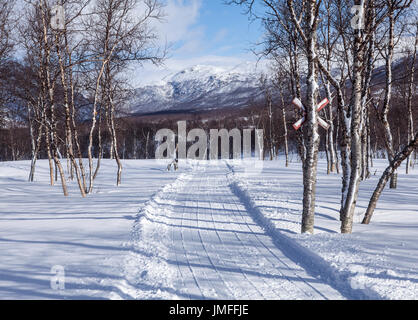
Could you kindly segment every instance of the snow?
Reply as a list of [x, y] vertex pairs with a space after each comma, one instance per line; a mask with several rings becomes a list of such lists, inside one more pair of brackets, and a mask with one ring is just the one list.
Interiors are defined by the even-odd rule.
[[325, 263], [332, 268], [321, 277], [332, 277], [328, 280], [338, 287], [345, 288], [353, 282], [361, 288], [365, 297], [391, 299], [418, 299], [418, 245], [416, 241], [418, 234], [418, 173], [416, 169], [409, 175], [404, 175], [405, 168], [399, 170], [399, 178], [401, 182], [396, 190], [385, 190], [379, 202], [371, 224], [366, 226], [360, 224], [367, 207], [368, 202], [381, 174], [387, 165], [387, 160], [375, 160], [375, 168], [372, 168], [372, 178], [361, 183], [357, 204], [353, 234], [349, 235], [339, 235], [340, 222], [339, 218], [341, 179], [339, 175], [326, 175], [326, 161], [320, 161], [317, 186], [315, 236], [300, 235], [300, 223], [302, 191], [301, 183], [295, 177], [300, 176], [300, 164], [292, 163], [289, 169], [278, 170], [276, 162], [265, 162], [262, 175], [250, 177], [237, 169], [236, 182], [243, 194], [251, 200], [253, 210], [259, 211], [271, 226], [291, 241], [316, 254], [316, 258], [320, 263], [318, 269], [324, 268], [320, 265]]
[[[0, 299], [36, 299], [71, 298], [77, 299], [96, 298], [130, 298], [129, 292], [125, 291], [125, 278], [122, 272], [122, 260], [129, 250], [130, 233], [137, 214], [154, 193], [175, 179], [174, 174], [155, 168], [154, 162], [145, 161], [139, 166], [129, 162], [124, 163], [125, 172], [123, 186], [116, 189], [116, 163], [104, 161], [93, 195], [84, 200], [80, 198], [76, 183], [71, 183], [70, 198], [64, 198], [58, 182], [56, 187], [48, 186], [48, 162], [39, 160], [35, 183], [26, 183], [30, 165], [27, 161], [10, 163], [0, 163]], [[50, 288], [51, 270], [55, 266], [65, 266], [66, 288], [64, 292], [56, 292]]]
[[[48, 186], [48, 162], [41, 160], [38, 164], [35, 183], [26, 182], [30, 165], [28, 161], [0, 163], [0, 299], [369, 299], [418, 299], [418, 201], [417, 168], [408, 176], [399, 170], [398, 189], [384, 191], [371, 224], [367, 226], [359, 224], [370, 196], [387, 161], [376, 159], [372, 178], [361, 184], [352, 236], [339, 234], [338, 210], [340, 201], [341, 178], [338, 174], [326, 175], [325, 161], [321, 159], [318, 172], [315, 235], [300, 235], [302, 183], [301, 164], [295, 161], [286, 169], [283, 160], [262, 162], [263, 167], [245, 168], [239, 163], [222, 161], [180, 162], [180, 172], [167, 172], [165, 163], [153, 161], [124, 161], [123, 185], [117, 189], [115, 185], [116, 164], [105, 159], [92, 196], [82, 199], [78, 193], [75, 181], [70, 183], [71, 197], [64, 198], [58, 183], [55, 187]], [[65, 272], [65, 290], [51, 289], [52, 269], [62, 265]]]

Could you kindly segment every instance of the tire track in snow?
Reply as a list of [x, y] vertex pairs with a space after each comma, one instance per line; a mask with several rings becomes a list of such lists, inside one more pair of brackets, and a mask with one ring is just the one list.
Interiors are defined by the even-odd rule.
[[[262, 283], [255, 284], [250, 278], [254, 279], [254, 275], [248, 274], [242, 269], [239, 265], [238, 268], [244, 276], [244, 281], [246, 282], [241, 282], [241, 285], [247, 283], [257, 290], [257, 296], [261, 297], [265, 299], [274, 299], [278, 297], [278, 292], [270, 297], [269, 292], [275, 289], [270, 285], [272, 284], [267, 282], [268, 279], [262, 278]], [[241, 256], [241, 261], [245, 261], [247, 257], [244, 255], [251, 251], [251, 248], [248, 247], [242, 239], [242, 235], [244, 235], [250, 231], [242, 227], [246, 222], [240, 223], [236, 221], [232, 223], [226, 219], [227, 224], [234, 225], [236, 229], [233, 236], [239, 244], [236, 251], [231, 253], [236, 255], [237, 253]], [[213, 225], [216, 232], [221, 243], [225, 247], [225, 240], [222, 240], [224, 237], [220, 235], [215, 225], [216, 225], [212, 214], [211, 214]], [[241, 212], [236, 201], [227, 206], [231, 207], [229, 208]], [[222, 203], [223, 196], [218, 196], [216, 203]], [[228, 210], [224, 203], [221, 208]], [[244, 292], [251, 292], [251, 289], [249, 289]], [[283, 287], [281, 292], [279, 293], [283, 295]], [[248, 299], [252, 299], [249, 295]], [[240, 299], [244, 299], [244, 297], [240, 297]], [[266, 290], [266, 287], [271, 289]], [[254, 252], [257, 254], [258, 250]], [[212, 201], [211, 207], [213, 203]]]
[[[260, 246], [256, 246], [258, 253], [264, 257], [265, 261], [263, 264], [268, 263], [270, 268], [274, 268], [275, 264], [274, 260], [271, 259], [269, 255], [271, 254], [273, 256], [283, 264], [285, 268], [275, 269], [273, 272], [277, 271], [280, 275], [286, 279], [294, 284], [294, 288], [281, 286], [279, 289], [287, 291], [289, 296], [293, 296], [291, 295], [294, 294], [295, 290], [299, 290], [305, 294], [306, 294], [306, 299], [311, 299], [316, 297], [305, 290], [299, 286], [298, 282], [302, 282], [305, 283], [304, 278], [300, 276], [294, 271], [289, 273], [286, 268], [291, 269], [291, 267], [283, 261], [284, 259], [279, 257], [262, 241], [258, 237], [256, 233], [248, 222], [248, 216], [241, 215], [241, 219], [249, 231], [254, 233], [258, 241], [259, 245]], [[312, 287], [311, 288], [325, 299], [327, 298], [318, 291]], [[269, 251], [269, 254], [262, 254], [265, 250]], [[298, 281], [292, 280], [292, 277], [297, 277]], [[237, 236], [238, 238], [243, 236]], [[308, 282], [307, 284], [310, 286]]]
[[[244, 206], [230, 188], [227, 176], [228, 170], [224, 164], [216, 165], [209, 163], [206, 174], [197, 173], [190, 175], [188, 181], [172, 195], [167, 197], [174, 200], [173, 208], [168, 219], [174, 238], [180, 238], [175, 234], [181, 234], [181, 243], [172, 240], [171, 256], [170, 261], [175, 264], [183, 278], [177, 280], [173, 287], [185, 286], [181, 290], [183, 296], [187, 296], [187, 292], [201, 292], [201, 298], [244, 299], [322, 299], [326, 298], [337, 299], [343, 298], [337, 291], [307, 274], [305, 270], [286, 257], [274, 244], [272, 239], [251, 219]], [[187, 279], [187, 275], [191, 275], [193, 279]], [[178, 259], [179, 255], [186, 260]]]
[[[228, 298], [235, 297], [238, 299], [251, 299], [251, 295], [255, 293], [255, 295], [259, 296], [263, 296], [262, 292], [251, 282], [247, 275], [240, 266], [236, 266], [240, 273], [236, 272], [231, 272], [226, 275], [222, 276], [223, 273], [218, 271], [221, 275], [224, 280], [225, 284], [230, 290], [231, 294]], [[210, 252], [210, 255], [215, 256], [217, 263], [221, 265], [223, 269], [227, 269], [228, 267], [220, 256], [218, 252], [222, 250], [227, 252], [227, 247], [224, 240], [222, 240], [223, 236], [220, 235], [218, 231], [219, 226], [217, 226], [214, 219], [213, 208], [212, 206], [213, 202], [208, 202], [210, 206], [209, 210], [210, 220], [204, 220], [205, 227], [208, 229], [208, 226], [213, 229], [219, 242], [218, 246], [211, 246], [214, 252]], [[234, 289], [234, 284], [238, 283], [241, 285], [246, 285], [245, 296], [236, 296], [236, 292], [240, 291], [235, 287]], [[199, 191], [203, 185], [210, 185], [211, 181], [207, 175], [204, 180], [202, 176], [199, 182]], [[202, 233], [199, 229], [199, 234], [204, 233], [207, 239], [211, 240], [211, 236], [208, 231], [203, 228]], [[229, 281], [225, 279], [225, 277], [229, 278], [233, 277], [234, 281]], [[217, 271], [219, 269], [212, 263]], [[232, 255], [236, 254], [236, 252], [231, 252]], [[199, 215], [196, 216], [199, 222]], [[205, 180], [206, 184], [201, 183]], [[209, 253], [207, 250], [206, 252], [209, 257]], [[201, 240], [203, 242], [202, 237]]]
[[[196, 292], [194, 294], [196, 297], [199, 293], [201, 298], [205, 297], [209, 297], [216, 298], [212, 296], [214, 293], [214, 289], [212, 288], [210, 283], [205, 286], [201, 284], [202, 280], [206, 278], [205, 270], [196, 266], [192, 267], [191, 259], [193, 261], [192, 255], [197, 255], [193, 253], [198, 249], [202, 249], [200, 247], [190, 251], [187, 245], [188, 244], [195, 241], [195, 235], [190, 231], [191, 223], [193, 222], [193, 218], [189, 216], [185, 209], [188, 203], [188, 198], [186, 197], [185, 201], [181, 202], [184, 204], [179, 203], [177, 207], [180, 207], [181, 215], [180, 233], [181, 235], [181, 246], [184, 251], [177, 250], [175, 242], [173, 248], [176, 256], [178, 255], [178, 251], [184, 257], [184, 261], [179, 261], [177, 258], [176, 260], [179, 273], [184, 274], [181, 267], [186, 261], [187, 267], [191, 274], [193, 278], [193, 284], [190, 284], [184, 287], [186, 293], [191, 290]], [[180, 280], [184, 282], [184, 278]], [[189, 218], [185, 219], [186, 215]], [[195, 284], [196, 288], [192, 285]]]
[[[166, 185], [151, 198], [140, 211], [137, 216], [137, 220], [134, 225], [131, 234], [132, 241], [128, 244], [130, 252], [123, 262], [125, 279], [119, 284], [118, 289], [133, 299], [175, 299], [184, 298], [178, 294], [178, 291], [172, 286], [173, 278], [179, 279], [178, 270], [168, 263], [168, 251], [171, 246], [170, 241], [175, 238], [170, 234], [171, 231], [168, 225], [168, 214], [172, 209], [173, 200], [166, 197], [180, 188], [188, 178], [188, 174], [181, 174], [175, 181]], [[185, 298], [192, 298], [194, 296], [189, 295]]]
[[[288, 261], [294, 261], [303, 267], [311, 275], [321, 280], [322, 284], [330, 286], [339, 291], [345, 298], [352, 299], [379, 299], [380, 297], [377, 293], [369, 289], [365, 290], [353, 289], [350, 283], [350, 279], [346, 279], [340, 276], [337, 270], [335, 269], [319, 256], [308, 249], [303, 247], [293, 240], [278, 230], [268, 218], [266, 218], [254, 202], [249, 194], [241, 187], [239, 183], [234, 177], [230, 178], [230, 187], [232, 191], [241, 201], [244, 204], [247, 211], [253, 218], [271, 237], [274, 241], [275, 245], [285, 254]], [[232, 166], [226, 164], [231, 171], [233, 176], [234, 170]]]
[[228, 176], [231, 172], [223, 162], [208, 162], [205, 166], [206, 173], [197, 171], [183, 174], [174, 182], [166, 186], [151, 199], [143, 208], [133, 230], [133, 241], [131, 252], [124, 263], [126, 278], [119, 286], [120, 291], [130, 297], [140, 299], [269, 299], [338, 299], [343, 298], [337, 291], [308, 274], [305, 270], [288, 258], [277, 248], [272, 239], [256, 222], [253, 216], [247, 212], [248, 208], [232, 190]]

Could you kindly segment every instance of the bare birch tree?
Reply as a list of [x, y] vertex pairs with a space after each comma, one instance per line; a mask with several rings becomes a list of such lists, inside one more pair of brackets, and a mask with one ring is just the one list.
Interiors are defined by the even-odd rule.
[[[65, 115], [65, 137], [67, 156], [69, 157], [70, 167], [69, 165], [70, 176], [72, 176], [72, 171], [74, 168], [77, 181], [82, 197], [86, 197], [86, 192], [84, 167], [82, 163], [82, 159], [79, 156], [79, 163], [77, 163], [74, 147], [74, 140], [77, 148], [79, 148], [77, 129], [74, 125], [73, 119], [74, 105], [73, 61], [72, 55], [74, 50], [69, 41], [71, 30], [74, 24], [78, 24], [77, 21], [81, 14], [88, 4], [90, 0], [78, 2], [75, 7], [71, 2], [63, 1], [62, 4], [66, 8], [67, 17], [63, 24], [63, 28], [54, 30], [53, 29], [54, 39], [53, 39], [56, 52], [60, 75], [60, 79], [63, 92], [63, 100]], [[80, 156], [81, 152], [79, 149], [78, 153]]]
[[[410, 75], [408, 81], [409, 81], [408, 86], [407, 100], [408, 128], [408, 138], [412, 140], [414, 129], [414, 124], [412, 108], [412, 102], [414, 91], [415, 86], [414, 82], [415, 76], [415, 66], [417, 54], [418, 36], [418, 22], [416, 22], [416, 26], [415, 41], [411, 56], [411, 60]], [[413, 152], [407, 157], [406, 168], [406, 174], [408, 174], [410, 169], [412, 165]]]
[[[307, 80], [306, 105], [305, 103], [306, 124], [304, 127], [304, 137], [306, 148], [306, 157], [303, 166], [303, 181], [304, 185], [303, 200], [302, 227], [301, 229], [302, 233], [314, 233], [315, 204], [318, 152], [320, 140], [318, 129], [317, 113], [316, 108], [318, 101], [318, 86], [317, 43], [317, 31], [319, 20], [318, 16], [321, 3], [314, 0], [306, 1], [298, 18], [295, 10], [294, 1], [287, 0], [287, 4], [290, 11], [292, 20], [304, 44], [304, 48], [306, 52], [308, 68]], [[301, 27], [302, 20], [304, 28]]]
[[5, 104], [6, 102], [3, 85], [3, 82], [8, 80], [4, 78], [5, 74], [4, 70], [11, 52], [13, 49], [13, 43], [11, 39], [11, 17], [13, 5], [13, 2], [5, 0], [0, 0], [0, 92], [1, 90], [0, 99], [0, 126], [5, 124], [5, 119], [7, 114]]
[[382, 175], [374, 192], [371, 198], [366, 212], [364, 218], [362, 222], [364, 224], [369, 224], [373, 215], [375, 209], [378, 201], [388, 181], [393, 174], [399, 167], [406, 158], [411, 155], [411, 154], [418, 146], [418, 133], [416, 133], [415, 136], [403, 150], [395, 155], [391, 162]]
[[[284, 1], [263, 0], [261, 1], [268, 11], [265, 21], [265, 25], [271, 36], [271, 45], [266, 48], [272, 52], [277, 46], [277, 33], [274, 28], [278, 28], [282, 27], [288, 35], [295, 38], [293, 42], [295, 48], [290, 48], [289, 53], [296, 54], [292, 49], [301, 48], [306, 58], [307, 63], [305, 111], [306, 121], [303, 128], [303, 154], [301, 154], [303, 165], [303, 182], [304, 186], [303, 197], [303, 209], [301, 233], [314, 233], [315, 200], [318, 153], [320, 138], [318, 131], [318, 125], [316, 108], [318, 101], [318, 54], [317, 50], [318, 38], [317, 30], [319, 23], [319, 14], [321, 3], [313, 0], [295, 1], [290, 0]], [[236, 0], [231, 2], [239, 4], [245, 4], [251, 9], [255, 1]], [[297, 95], [301, 96], [301, 92], [298, 86], [299, 81], [296, 80]], [[297, 58], [291, 62], [298, 61], [298, 56]], [[296, 32], [297, 38], [293, 37]]]
[[289, 80], [287, 76], [287, 72], [283, 69], [278, 66], [282, 65], [283, 60], [276, 56], [275, 57], [277, 65], [274, 69], [273, 83], [279, 92], [280, 97], [280, 101], [282, 112], [283, 135], [284, 141], [285, 165], [287, 168], [289, 165], [289, 141], [287, 125], [287, 116], [286, 109], [287, 107], [285, 101], [285, 92], [286, 84], [291, 85]]
[[[385, 92], [382, 110], [380, 114], [380, 119], [384, 129], [385, 141], [389, 164], [394, 158], [395, 152], [391, 127], [388, 119], [388, 115], [390, 110], [392, 97], [393, 77], [393, 62], [395, 50], [396, 32], [395, 27], [403, 13], [411, 4], [413, 0], [386, 0], [387, 14], [387, 24], [383, 25], [384, 27], [383, 48], [380, 48], [380, 52], [384, 59], [385, 63], [385, 71], [386, 75], [385, 88]], [[397, 174], [396, 170], [392, 174], [390, 188], [396, 188]]]
[[[120, 90], [120, 80], [121, 74], [127, 67], [128, 63], [150, 61], [158, 64], [164, 56], [158, 51], [158, 47], [155, 42], [156, 36], [150, 26], [151, 21], [162, 18], [161, 3], [157, 0], [96, 0], [91, 18], [86, 22], [89, 33], [89, 51], [96, 57], [94, 87], [93, 85], [92, 122], [90, 129], [88, 151], [90, 178], [88, 193], [92, 193], [94, 180], [93, 151], [93, 139], [97, 121], [99, 102], [106, 108], [107, 124], [111, 139], [111, 152], [115, 157], [118, 166], [117, 185], [121, 184], [122, 164], [119, 156], [115, 120], [116, 105], [115, 96]], [[100, 97], [104, 97], [104, 101], [100, 101]]]

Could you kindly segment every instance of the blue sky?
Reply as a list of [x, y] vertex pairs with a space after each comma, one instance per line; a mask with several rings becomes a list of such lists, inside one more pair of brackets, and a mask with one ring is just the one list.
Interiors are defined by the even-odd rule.
[[161, 39], [170, 43], [169, 56], [163, 67], [144, 66], [143, 70], [137, 71], [135, 85], [158, 82], [165, 76], [179, 71], [197, 64], [212, 65], [222, 67], [232, 67], [246, 61], [255, 61], [256, 57], [249, 50], [262, 36], [262, 29], [258, 21], [250, 22], [242, 7], [234, 5], [225, 5], [223, 0], [164, 0], [166, 5], [164, 9], [165, 15], [164, 22], [156, 27]]
[[195, 2], [200, 6], [196, 18], [196, 22], [190, 25], [190, 31], [196, 32], [196, 38], [190, 39], [196, 46], [189, 42], [182, 40], [178, 41], [175, 47], [179, 49], [176, 53], [182, 57], [214, 54], [212, 55], [231, 56], [247, 55], [249, 47], [261, 36], [261, 33], [258, 22], [254, 22], [250, 23], [248, 16], [244, 14], [242, 7], [231, 5], [225, 5], [222, 0], [202, 0], [198, 1], [191, 0], [187, 1], [176, 1], [179, 3]]

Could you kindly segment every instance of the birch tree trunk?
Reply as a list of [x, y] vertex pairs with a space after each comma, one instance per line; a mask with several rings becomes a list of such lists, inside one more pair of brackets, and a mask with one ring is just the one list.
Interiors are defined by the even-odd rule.
[[35, 174], [36, 164], [37, 160], [39, 151], [41, 146], [42, 135], [43, 131], [43, 126], [42, 119], [40, 119], [40, 123], [38, 127], [38, 132], [36, 140], [35, 141], [34, 132], [34, 124], [32, 120], [31, 119], [31, 114], [30, 116], [31, 111], [29, 105], [28, 107], [28, 116], [30, 129], [31, 143], [31, 167], [28, 181], [33, 183]]
[[43, 122], [45, 125], [45, 135], [44, 135], [47, 153], [49, 166], [50, 185], [53, 186], [54, 184], [54, 167], [51, 149], [50, 130], [48, 124], [47, 126], [46, 114], [46, 110], [44, 110], [43, 113]]
[[121, 179], [123, 167], [120, 158], [118, 150], [117, 137], [114, 118], [115, 108], [112, 97], [110, 95], [110, 121], [112, 136], [113, 148], [113, 152], [118, 167], [117, 176], [117, 186], [121, 186]]
[[[321, 77], [323, 84], [325, 84], [326, 95], [329, 100], [328, 110], [328, 114], [327, 116], [328, 120], [329, 128], [326, 133], [327, 137], [327, 149], [329, 156], [329, 164], [328, 168], [329, 172], [335, 172], [337, 163], [336, 156], [336, 149], [334, 149], [334, 135], [333, 108], [332, 110], [333, 103], [333, 99], [330, 86], [330, 80], [327, 78], [324, 79], [324, 75], [321, 71]], [[331, 58], [333, 53], [334, 45], [332, 41], [331, 35], [332, 31], [331, 22], [332, 24], [331, 2], [325, 3], [327, 15], [326, 22], [326, 37], [325, 41], [326, 53], [326, 68], [329, 74], [331, 74]]]
[[59, 171], [61, 178], [61, 182], [64, 196], [68, 196], [68, 191], [65, 176], [64, 170], [63, 170], [59, 155], [57, 131], [57, 125], [55, 117], [55, 98], [54, 93], [55, 85], [52, 80], [50, 68], [51, 54], [51, 45], [48, 39], [48, 26], [45, 13], [48, 9], [47, 5], [45, 0], [39, 0], [40, 7], [42, 20], [43, 40], [43, 47], [45, 58], [45, 74], [49, 103], [50, 118], [46, 126], [49, 127], [51, 138], [51, 142], [52, 156], [54, 160], [56, 166]]
[[[291, 68], [291, 73], [290, 78], [292, 85], [292, 94], [300, 100], [302, 99], [301, 80], [299, 61], [298, 52], [298, 42], [297, 31], [298, 30], [294, 30], [292, 34], [289, 34], [289, 41], [291, 45], [291, 48], [289, 52], [289, 60]], [[302, 133], [299, 130], [296, 137], [297, 141], [298, 151], [302, 164], [304, 163], [306, 156], [306, 148], [304, 138]], [[295, 114], [299, 117], [303, 116], [303, 113], [297, 108], [295, 108]], [[293, 28], [297, 29], [297, 27]]]
[[92, 153], [93, 145], [93, 135], [96, 127], [97, 119], [98, 111], [97, 113], [97, 108], [99, 97], [100, 84], [104, 71], [106, 64], [109, 62], [104, 58], [101, 64], [101, 67], [97, 76], [96, 81], [94, 99], [93, 105], [92, 116], [91, 121], [92, 121], [89, 134], [88, 154], [89, 166], [89, 187], [87, 193], [91, 193], [93, 189], [94, 179], [94, 174], [93, 169], [94, 171], [93, 160], [93, 151]]
[[[306, 117], [306, 121], [304, 133], [306, 148], [306, 158], [303, 167], [303, 181], [304, 185], [303, 200], [302, 229], [302, 233], [314, 233], [315, 196], [316, 192], [316, 182], [319, 140], [316, 106], [317, 102], [317, 72], [315, 63], [316, 47], [316, 33], [311, 33], [308, 37], [308, 67], [307, 94]], [[308, 21], [313, 22], [314, 9], [315, 5], [315, 1], [310, 2], [311, 9], [309, 10]]]
[[150, 133], [148, 130], [146, 137], [145, 152], [145, 159], [148, 160], [149, 158], [149, 145], [150, 137]]
[[341, 128], [340, 147], [342, 174], [341, 204], [340, 213], [340, 220], [342, 221], [343, 217], [344, 207], [347, 195], [349, 182], [350, 178], [351, 169], [350, 164], [350, 151], [351, 147], [350, 132], [350, 118], [351, 116], [346, 108], [345, 104], [344, 95], [342, 89], [344, 82], [342, 79], [339, 83], [324, 66], [318, 58], [318, 65], [320, 69], [325, 75], [328, 81], [332, 84], [335, 89], [337, 93], [337, 102], [338, 118], [338, 122]]
[[304, 125], [304, 138], [306, 149], [305, 161], [303, 163], [303, 202], [302, 223], [301, 232], [313, 234], [314, 230], [315, 202], [318, 153], [320, 138], [318, 132], [318, 125], [316, 108], [318, 95], [318, 88], [317, 79], [318, 75], [317, 38], [318, 16], [320, 3], [318, 3], [314, 0], [307, 1], [305, 12], [305, 32], [302, 28], [296, 16], [293, 1], [287, 0], [288, 7], [290, 11], [292, 20], [305, 46], [308, 65], [306, 106], [306, 121]]
[[[351, 123], [351, 146], [350, 177], [347, 194], [341, 216], [342, 223], [341, 228], [341, 233], [351, 233], [352, 229], [354, 212], [358, 196], [358, 192], [360, 183], [361, 151], [362, 144], [361, 142], [362, 114], [362, 89], [363, 79], [362, 74], [364, 59], [364, 50], [362, 32], [360, 29], [356, 31], [354, 39], [353, 66], [353, 81], [352, 96], [350, 105]], [[362, 0], [361, 4], [364, 9], [364, 3]]]
[[362, 222], [362, 224], [369, 224], [373, 215], [375, 209], [378, 201], [388, 181], [393, 174], [401, 164], [407, 157], [411, 155], [411, 154], [418, 145], [418, 132], [414, 138], [402, 151], [397, 154], [386, 169], [382, 175], [376, 188], [370, 200], [366, 213]]
[[102, 109], [101, 107], [98, 113], [99, 118], [98, 129], [98, 157], [96, 165], [96, 168], [93, 176], [93, 180], [95, 180], [97, 176], [100, 169], [102, 156], [103, 156], [102, 139], [102, 132], [101, 134], [102, 126]]
[[285, 166], [288, 167], [289, 165], [289, 153], [288, 138], [288, 134], [286, 116], [286, 112], [283, 100], [282, 101], [282, 115], [284, 131], [285, 153]]
[[[412, 56], [410, 76], [409, 78], [408, 95], [407, 105], [408, 111], [408, 139], [412, 139], [414, 131], [414, 123], [412, 109], [412, 102], [415, 84], [414, 85], [415, 71], [415, 65], [417, 52], [418, 38], [418, 22], [416, 25], [416, 32], [414, 48]], [[409, 174], [410, 167], [412, 166], [412, 160], [414, 151], [407, 157], [406, 168], [406, 174]]]
[[273, 117], [272, 102], [272, 98], [270, 93], [269, 92], [268, 104], [268, 108], [269, 126], [269, 137], [270, 157], [270, 161], [272, 161], [275, 155], [274, 154], [274, 147], [275, 147], [273, 135]]
[[[385, 142], [388, 158], [389, 163], [391, 163], [394, 157], [394, 153], [393, 138], [390, 125], [388, 119], [388, 115], [390, 108], [392, 93], [392, 68], [394, 48], [394, 25], [395, 27], [394, 13], [392, 9], [389, 9], [388, 15], [389, 23], [389, 31], [387, 47], [387, 53], [385, 59], [386, 82], [385, 83], [385, 94], [381, 119], [384, 128]], [[396, 188], [396, 184], [394, 183], [397, 174], [395, 169], [391, 178], [391, 188]]]
[[[67, 80], [66, 75], [66, 66], [64, 66], [63, 55], [62, 49], [60, 45], [59, 36], [58, 32], [56, 32], [55, 42], [61, 76], [61, 84], [63, 88], [64, 98], [65, 120], [65, 130], [67, 146], [66, 147], [68, 156], [71, 162], [72, 168], [76, 169], [75, 170], [77, 181], [79, 188], [82, 197], [86, 197], [85, 189], [81, 178], [78, 166], [76, 162], [74, 154], [73, 141], [73, 133], [71, 119], [70, 101], [69, 94], [69, 89]], [[66, 34], [66, 28], [63, 32]], [[65, 46], [68, 46], [67, 42]]]

